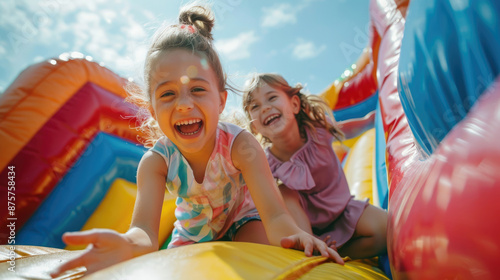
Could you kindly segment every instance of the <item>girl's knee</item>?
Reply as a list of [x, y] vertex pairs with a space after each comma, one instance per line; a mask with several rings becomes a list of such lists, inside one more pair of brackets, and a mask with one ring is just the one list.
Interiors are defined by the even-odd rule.
[[373, 236], [377, 238], [383, 237], [385, 238], [387, 230], [387, 212], [383, 210], [372, 205], [368, 205], [360, 218], [356, 227], [357, 233], [362, 236]]
[[377, 219], [379, 227], [379, 231], [383, 233], [384, 237], [385, 237], [387, 233], [388, 215], [386, 211], [382, 209], [378, 208], [376, 208], [378, 212], [377, 217], [378, 215]]
[[373, 209], [373, 215], [372, 213], [374, 223], [373, 226], [374, 234], [376, 241], [379, 245], [381, 247], [386, 248], [387, 244], [387, 228], [388, 216], [386, 211], [380, 208], [373, 206], [372, 205]]

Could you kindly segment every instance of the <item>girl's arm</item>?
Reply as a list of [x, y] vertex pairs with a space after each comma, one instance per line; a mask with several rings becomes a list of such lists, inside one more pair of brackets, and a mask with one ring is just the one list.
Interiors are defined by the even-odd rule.
[[122, 234], [110, 229], [94, 229], [82, 232], [69, 233], [63, 234], [63, 240], [66, 244], [77, 245], [88, 245], [81, 255], [65, 263], [54, 270], [51, 274], [52, 277], [56, 277], [67, 270], [82, 266], [86, 266], [88, 274], [134, 257], [158, 250], [158, 235], [161, 212], [165, 188], [165, 181], [167, 170], [166, 164], [162, 157], [150, 151], [144, 155], [139, 164], [137, 178], [138, 189], [131, 226], [127, 232]]
[[138, 168], [137, 179], [138, 191], [133, 215], [129, 232], [135, 228], [140, 230], [147, 235], [147, 238], [138, 237], [136, 241], [143, 241], [143, 243], [138, 243], [133, 256], [141, 255], [149, 252], [158, 250], [158, 236], [161, 213], [166, 186], [166, 180], [168, 168], [164, 159], [158, 154], [149, 150], [140, 161]]
[[242, 171], [243, 177], [249, 190], [263, 222], [268, 239], [272, 245], [303, 250], [307, 256], [311, 256], [314, 251], [318, 251], [324, 256], [332, 258], [338, 263], [343, 263], [343, 261], [335, 250], [331, 249], [322, 241], [302, 230], [297, 225], [286, 209], [283, 199], [275, 183], [264, 152], [262, 148], [255, 138], [249, 132], [243, 131], [236, 137], [231, 153], [232, 159], [235, 166]]

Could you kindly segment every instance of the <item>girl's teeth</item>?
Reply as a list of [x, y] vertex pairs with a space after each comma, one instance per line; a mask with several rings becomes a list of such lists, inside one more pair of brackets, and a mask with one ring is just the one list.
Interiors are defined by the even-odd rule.
[[181, 132], [181, 134], [189, 136], [192, 135], [196, 134], [198, 131], [197, 129], [197, 131], [189, 133], [185, 133]]
[[265, 122], [266, 125], [270, 123], [272, 121], [278, 117], [276, 114], [275, 116], [273, 116], [267, 119]]
[[[180, 121], [175, 124], [178, 128], [177, 129], [181, 134], [186, 135], [188, 136], [193, 135], [199, 132], [201, 128], [201, 120], [199, 119], [196, 119], [192, 120], [188, 120]], [[200, 125], [197, 130], [189, 132], [185, 131], [186, 130], [192, 130], [192, 128], [185, 128], [182, 126], [193, 125], [197, 125], [195, 124], [200, 124]]]
[[181, 121], [176, 124], [176, 125], [180, 126], [181, 125], [187, 125], [197, 123], [201, 121], [199, 120], [191, 120], [187, 121]]

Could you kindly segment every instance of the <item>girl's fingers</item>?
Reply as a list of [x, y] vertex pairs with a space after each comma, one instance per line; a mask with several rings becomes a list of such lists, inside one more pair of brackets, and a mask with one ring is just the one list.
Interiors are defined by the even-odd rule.
[[313, 251], [314, 247], [312, 243], [310, 242], [305, 243], [307, 244], [303, 244], [304, 246], [304, 252], [306, 256], [311, 257], [313, 255]]
[[324, 240], [324, 241], [327, 245], [329, 240], [330, 240], [331, 236], [329, 235], [328, 234]]
[[316, 243], [316, 247], [317, 247], [320, 254], [324, 257], [330, 257], [330, 255], [327, 249], [329, 247], [323, 242], [318, 242]]
[[325, 244], [325, 243], [318, 239], [311, 240], [306, 238], [302, 239], [296, 236], [291, 237], [285, 237], [281, 239], [281, 246], [284, 248], [290, 248], [299, 250], [303, 250], [306, 256], [310, 257], [313, 255], [313, 251], [316, 250], [323, 256], [332, 259], [339, 264], [344, 265], [344, 261], [336, 251]]
[[101, 262], [92, 262], [86, 266], [87, 270], [85, 274], [86, 275], [88, 275], [95, 272], [103, 269], [109, 266], [109, 264]]
[[65, 243], [69, 245], [83, 245], [93, 243], [97, 243], [98, 237], [98, 233], [90, 231], [86, 231], [82, 232], [72, 232], [63, 234], [62, 238]]
[[338, 253], [334, 250], [330, 248], [328, 248], [329, 253], [330, 257], [334, 259], [336, 263], [343, 265], [344, 265], [344, 261], [343, 260]]
[[322, 242], [318, 242], [317, 247], [322, 256], [327, 257], [334, 260], [335, 262], [339, 264], [344, 265], [344, 261], [343, 260], [340, 256], [337, 251], [333, 249], [329, 247], [329, 246]]
[[295, 241], [290, 237], [285, 237], [281, 239], [281, 246], [284, 248], [291, 248], [295, 249]]
[[86, 265], [86, 257], [88, 253], [89, 252], [85, 252], [85, 253], [65, 263], [58, 267], [50, 273], [51, 277], [57, 277], [65, 271]]

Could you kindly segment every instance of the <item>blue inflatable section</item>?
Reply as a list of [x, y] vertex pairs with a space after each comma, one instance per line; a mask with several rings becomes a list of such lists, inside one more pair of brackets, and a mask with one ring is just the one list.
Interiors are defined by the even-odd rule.
[[79, 159], [34, 214], [21, 229], [15, 239], [18, 244], [44, 246], [64, 249], [65, 245], [60, 238], [64, 232], [80, 230], [105, 196], [112, 183], [119, 177], [131, 182], [136, 182], [136, 169], [145, 149], [123, 139], [112, 135], [100, 132], [93, 140]]
[[378, 99], [378, 92], [375, 93], [363, 101], [354, 105], [341, 109], [332, 111], [336, 121], [341, 121], [356, 118], [361, 118], [365, 116], [369, 113], [375, 110]]
[[407, 16], [399, 63], [399, 77], [398, 84], [402, 105], [406, 113], [411, 130], [422, 149], [429, 155], [454, 126], [465, 117], [471, 107], [499, 73], [500, 69], [500, 0], [432, 0], [430, 1], [411, 1]]
[[375, 120], [375, 157], [374, 161], [375, 165], [375, 182], [376, 182], [379, 201], [380, 207], [386, 210], [388, 209], [389, 191], [387, 176], [386, 161], [386, 142], [379, 103], [377, 101]]

